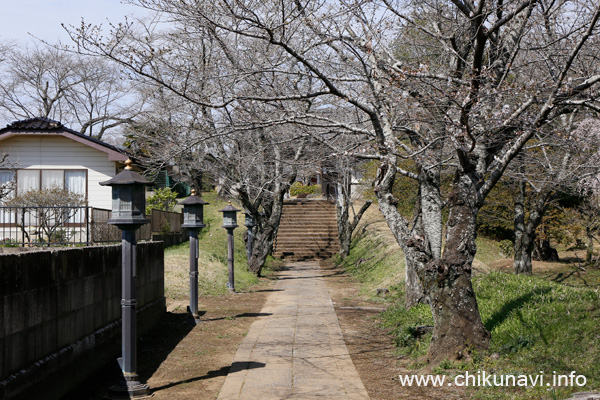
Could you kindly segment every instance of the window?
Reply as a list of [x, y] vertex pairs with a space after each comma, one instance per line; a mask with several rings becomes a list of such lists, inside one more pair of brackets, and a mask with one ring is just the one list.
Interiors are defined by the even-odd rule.
[[[0, 170], [0, 207], [3, 201], [11, 199], [14, 195], [14, 184], [15, 172], [8, 170]], [[0, 213], [0, 224], [14, 223], [14, 217], [11, 213], [6, 210], [2, 210]]]
[[[87, 199], [87, 170], [70, 170], [54, 169], [50, 170], [28, 169], [21, 169], [16, 171], [16, 195], [21, 195], [32, 190], [42, 190], [57, 187], [73, 193], [80, 194], [85, 199]], [[85, 219], [85, 215], [83, 210], [79, 210], [75, 215], [68, 219], [67, 223], [82, 223]], [[0, 216], [5, 222], [12, 223], [14, 217], [4, 216]], [[33, 217], [29, 216], [29, 220], [31, 220], [33, 224], [37, 223]]]
[[14, 180], [14, 172], [9, 170], [0, 170], [0, 200], [7, 196], [12, 196], [13, 189], [11, 184]]
[[45, 170], [23, 169], [17, 171], [17, 195], [23, 194], [31, 190], [41, 190], [53, 187], [58, 187], [81, 195], [87, 199], [87, 170]]

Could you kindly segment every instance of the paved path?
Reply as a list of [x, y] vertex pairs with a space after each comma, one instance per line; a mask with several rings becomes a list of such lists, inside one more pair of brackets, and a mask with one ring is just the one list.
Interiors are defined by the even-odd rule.
[[241, 344], [234, 358], [233, 364], [217, 400], [240, 400], [327, 399], [368, 400], [368, 395], [348, 353], [322, 272], [317, 262], [287, 263], [289, 269], [281, 275], [273, 293], [269, 296], [261, 313], [270, 314], [261, 317], [252, 324], [248, 334]]

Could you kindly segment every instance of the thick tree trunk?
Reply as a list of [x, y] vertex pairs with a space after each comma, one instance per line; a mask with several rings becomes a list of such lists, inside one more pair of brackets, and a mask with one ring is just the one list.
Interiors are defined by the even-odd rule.
[[[417, 216], [414, 224], [413, 231], [419, 236], [423, 237], [428, 257], [432, 259], [437, 259], [441, 257], [442, 239], [442, 203], [440, 191], [440, 177], [438, 171], [433, 169], [419, 174], [419, 194], [416, 209]], [[416, 269], [423, 266], [417, 257], [405, 252], [405, 283], [406, 299], [405, 306], [408, 308], [412, 307], [419, 303], [428, 303], [430, 298], [425, 294], [423, 286], [420, 281]]]
[[423, 230], [428, 242], [432, 259], [440, 258], [442, 246], [442, 202], [440, 190], [440, 177], [438, 169], [431, 169], [421, 173], [419, 178], [420, 194], [420, 202]]
[[416, 270], [425, 266], [416, 253], [415, 255], [412, 251], [404, 251], [405, 257], [405, 307], [410, 308], [420, 303], [429, 303], [429, 300], [425, 293]]
[[557, 262], [560, 261], [557, 250], [555, 248], [551, 247], [549, 239], [539, 239], [534, 241], [534, 248], [532, 256], [533, 259], [539, 261]]
[[268, 227], [261, 232], [259, 229], [254, 239], [253, 247], [251, 255], [247, 263], [249, 270], [258, 276], [261, 276], [262, 269], [264, 266], [267, 256], [271, 253], [273, 246], [273, 242], [275, 234], [275, 230], [270, 227]]
[[263, 219], [256, 215], [254, 216], [255, 220], [259, 221], [254, 239], [253, 247], [251, 257], [247, 260], [248, 270], [260, 277], [267, 257], [272, 252], [274, 237], [279, 226], [283, 209], [283, 201], [285, 190], [280, 193], [276, 193], [270, 212], [268, 219]]
[[472, 262], [476, 252], [476, 220], [479, 208], [477, 193], [473, 184], [476, 180], [463, 174], [449, 199], [450, 212], [446, 232], [446, 243], [442, 258], [432, 260], [423, 268], [418, 270], [419, 277], [430, 300], [430, 305], [434, 320], [434, 330], [428, 354], [429, 361], [436, 364], [446, 359], [455, 359], [470, 358], [469, 349], [482, 350], [489, 347], [490, 334], [483, 325], [479, 312], [476, 298], [471, 283], [471, 272]]
[[515, 274], [532, 275], [532, 254], [534, 246], [535, 237], [528, 234], [523, 234], [519, 241], [520, 242], [515, 242], [514, 251], [514, 261], [513, 265]]

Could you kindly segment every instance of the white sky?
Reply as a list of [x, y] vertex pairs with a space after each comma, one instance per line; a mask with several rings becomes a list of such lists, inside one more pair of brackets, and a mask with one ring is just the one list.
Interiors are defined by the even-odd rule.
[[144, 10], [138, 7], [122, 3], [118, 0], [0, 0], [0, 13], [2, 20], [0, 24], [0, 42], [12, 41], [23, 44], [35, 42], [29, 33], [50, 43], [56, 43], [59, 39], [65, 44], [71, 41], [60, 24], [79, 26], [82, 16], [87, 23], [107, 25], [107, 19], [114, 23], [124, 21], [126, 15], [142, 14]]

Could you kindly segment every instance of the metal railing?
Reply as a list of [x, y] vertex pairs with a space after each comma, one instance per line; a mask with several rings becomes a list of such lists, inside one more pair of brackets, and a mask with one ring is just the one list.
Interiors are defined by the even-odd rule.
[[[111, 217], [111, 210], [102, 209], [91, 207], [12, 207], [0, 206], [0, 246], [9, 247], [70, 245], [89, 245], [93, 243], [121, 242], [121, 232], [116, 226], [106, 223]], [[151, 240], [153, 232], [182, 232], [181, 224], [183, 216], [179, 213], [152, 210], [151, 214], [147, 216], [150, 220], [149, 224], [142, 225], [136, 233], [137, 240]]]
[[0, 211], [0, 246], [45, 246], [75, 244], [86, 244], [90, 243], [89, 207], [11, 207], [1, 206]]

